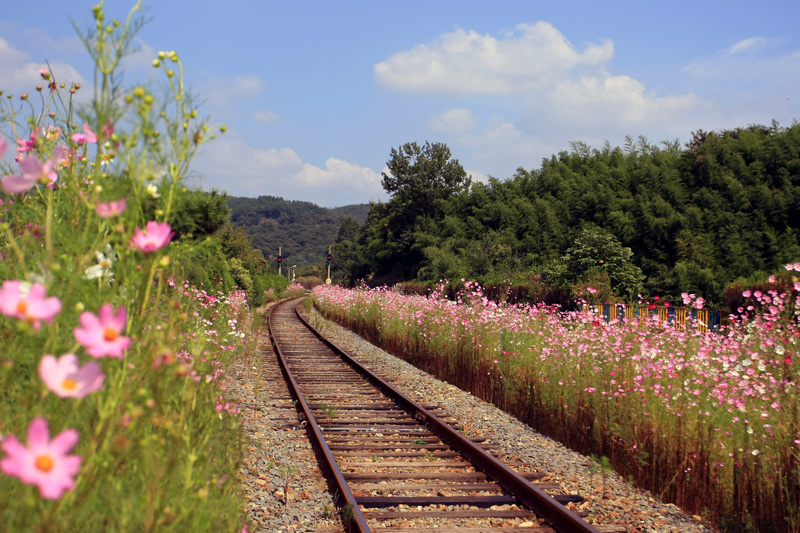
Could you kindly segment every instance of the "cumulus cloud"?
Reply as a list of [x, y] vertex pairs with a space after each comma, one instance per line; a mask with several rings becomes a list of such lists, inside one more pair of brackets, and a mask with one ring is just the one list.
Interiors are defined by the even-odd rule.
[[583, 51], [577, 50], [552, 24], [540, 21], [533, 24], [520, 24], [512, 31], [498, 38], [459, 28], [442, 36], [430, 45], [419, 45], [408, 51], [396, 52], [385, 61], [374, 65], [374, 73], [378, 82], [392, 89], [410, 91], [464, 94], [523, 94], [527, 92], [551, 89], [573, 70], [601, 67], [613, 57], [614, 49], [611, 41], [587, 45]]
[[550, 112], [556, 114], [560, 117], [580, 122], [585, 125], [606, 125], [611, 122], [637, 128], [646, 123], [668, 120], [683, 114], [699, 105], [699, 98], [691, 93], [682, 95], [671, 95], [660, 97], [646, 94], [644, 84], [628, 76], [586, 76], [576, 80], [564, 80], [552, 94]]
[[198, 185], [205, 190], [216, 188], [234, 196], [256, 197], [262, 195], [280, 196], [287, 199], [309, 201], [325, 207], [339, 206], [387, 198], [382, 188], [380, 174], [366, 167], [337, 158], [326, 159], [324, 168], [305, 162], [292, 148], [264, 149], [252, 147], [234, 135], [217, 139], [205, 146], [196, 159], [193, 168], [195, 173], [193, 185]]
[[[376, 80], [394, 90], [449, 93], [453, 95], [482, 94], [495, 101], [517, 101], [528, 116], [517, 119], [516, 127], [526, 130], [525, 126], [544, 119], [550, 120], [559, 127], [573, 130], [577, 127], [607, 127], [615, 124], [628, 131], [636, 131], [645, 123], [653, 123], [688, 114], [702, 102], [692, 93], [660, 96], [647, 91], [642, 83], [631, 76], [610, 74], [606, 67], [614, 55], [614, 44], [609, 40], [576, 49], [552, 23], [537, 22], [532, 24], [520, 24], [513, 30], [497, 37], [459, 29], [441, 36], [431, 44], [419, 45], [408, 51], [397, 52], [383, 62], [374, 65]], [[474, 117], [466, 109], [453, 109], [443, 114], [428, 121], [427, 126], [433, 130], [462, 135], [476, 125]]]
[[458, 135], [466, 133], [473, 129], [476, 126], [477, 120], [476, 116], [469, 110], [465, 108], [453, 108], [437, 115], [428, 120], [427, 124], [428, 128], [434, 131]]

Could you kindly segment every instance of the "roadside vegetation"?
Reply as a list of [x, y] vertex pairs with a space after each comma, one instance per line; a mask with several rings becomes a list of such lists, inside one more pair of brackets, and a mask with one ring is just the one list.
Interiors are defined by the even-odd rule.
[[198, 147], [222, 131], [201, 120], [183, 82], [183, 65], [176, 51], [162, 51], [151, 59], [163, 82], [156, 87], [121, 84], [120, 60], [127, 54], [142, 23], [138, 2], [123, 21], [108, 16], [102, 3], [93, 9], [90, 27], [80, 36], [95, 63], [93, 87], [82, 87], [42, 63], [39, 82], [25, 95], [0, 91], [0, 154], [7, 157], [0, 165], [0, 454], [0, 529], [11, 531], [237, 531], [244, 525], [238, 475], [243, 443], [237, 410], [226, 395], [233, 360], [254, 350], [250, 307], [264, 303], [267, 291], [282, 292], [289, 283], [269, 270], [260, 253], [255, 253], [244, 233], [230, 226], [225, 194], [189, 190], [186, 185], [190, 162]]
[[[792, 282], [789, 290], [745, 291], [743, 313], [731, 317], [730, 324], [712, 332], [689, 319], [682, 329], [661, 321], [658, 314], [608, 323], [589, 312], [564, 312], [553, 306], [499, 304], [486, 297], [478, 283], [467, 282], [454, 301], [442, 296], [443, 287], [427, 296], [407, 295], [388, 289], [316, 287], [313, 300], [321, 313], [422, 369], [499, 406], [539, 430], [582, 453], [605, 457], [624, 478], [730, 531], [797, 531], [800, 526], [800, 369], [800, 263], [790, 263], [768, 282], [777, 287], [779, 279]], [[683, 293], [682, 304], [695, 309], [704, 307], [701, 297]]]

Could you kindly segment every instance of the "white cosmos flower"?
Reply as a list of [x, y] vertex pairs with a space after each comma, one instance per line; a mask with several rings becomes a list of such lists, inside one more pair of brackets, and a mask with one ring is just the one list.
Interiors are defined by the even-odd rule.
[[113, 273], [110, 272], [111, 267], [117, 259], [117, 256], [110, 244], [107, 244], [104, 249], [105, 253], [95, 252], [97, 264], [91, 266], [86, 269], [83, 279], [93, 280], [103, 277], [113, 278]]

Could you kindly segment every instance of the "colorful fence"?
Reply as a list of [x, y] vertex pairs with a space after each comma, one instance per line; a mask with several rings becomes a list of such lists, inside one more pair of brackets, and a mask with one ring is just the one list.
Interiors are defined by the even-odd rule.
[[679, 329], [685, 328], [688, 317], [704, 332], [709, 329], [714, 330], [727, 321], [729, 311], [722, 309], [699, 309], [683, 307], [672, 307], [658, 306], [653, 308], [648, 304], [607, 304], [584, 304], [582, 309], [603, 318], [607, 322], [614, 320], [623, 321], [627, 319], [658, 316], [660, 320]]

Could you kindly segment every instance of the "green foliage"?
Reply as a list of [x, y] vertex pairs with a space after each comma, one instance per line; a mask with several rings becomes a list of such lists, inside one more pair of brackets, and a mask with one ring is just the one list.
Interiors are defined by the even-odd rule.
[[242, 262], [239, 258], [233, 257], [228, 262], [229, 269], [234, 280], [239, 287], [249, 294], [253, 293], [253, 281], [248, 270], [243, 266]]
[[199, 190], [195, 190], [187, 192], [179, 197], [169, 221], [177, 235], [185, 235], [200, 238], [213, 234], [229, 221], [231, 211], [227, 204], [227, 195], [216, 190], [207, 193]]
[[445, 216], [448, 200], [469, 189], [471, 179], [457, 160], [452, 158], [449, 148], [443, 144], [426, 142], [424, 146], [409, 142], [398, 149], [391, 148], [391, 157], [387, 164], [390, 174], [384, 173], [382, 184], [384, 189], [393, 196], [388, 203], [372, 204], [359, 244], [358, 259], [354, 264], [352, 279], [369, 272], [385, 281], [389, 281], [398, 276], [408, 278], [417, 276], [425, 257], [425, 251], [435, 240], [424, 240], [428, 232]]
[[221, 251], [228, 260], [228, 267], [237, 284], [247, 293], [249, 302], [252, 307], [260, 307], [265, 301], [265, 291], [272, 289], [279, 292], [285, 287], [282, 276], [278, 276], [268, 264], [259, 250], [253, 247], [250, 238], [242, 227], [235, 227], [226, 223], [215, 233], [221, 243]]
[[[296, 264], [300, 266], [316, 264], [324, 264], [328, 245], [336, 241], [338, 233], [344, 219], [349, 216], [361, 224], [365, 220], [369, 207], [365, 204], [352, 205], [332, 209], [324, 208], [308, 202], [290, 201], [270, 196], [262, 196], [255, 198], [229, 197], [227, 201], [232, 213], [230, 222], [235, 227], [241, 227], [251, 240], [253, 247], [261, 251], [274, 270], [280, 245], [285, 264]], [[337, 258], [335, 266], [342, 267]]]
[[[0, 135], [15, 141], [39, 136], [26, 156], [55, 167], [59, 180], [50, 186], [35, 181], [26, 190], [9, 191], [5, 169], [1, 174], [0, 277], [4, 300], [35, 298], [46, 291], [49, 316], [36, 318], [28, 301], [17, 304], [18, 313], [0, 316], [0, 339], [14, 348], [0, 353], [0, 431], [6, 444], [13, 438], [25, 443], [12, 453], [5, 447], [3, 463], [44, 462], [29, 465], [27, 475], [0, 475], [0, 529], [5, 531], [233, 531], [241, 527], [242, 502], [237, 480], [243, 449], [240, 421], [226, 399], [224, 380], [249, 335], [248, 311], [241, 291], [227, 293], [233, 283], [219, 240], [209, 234], [226, 215], [213, 198], [205, 210], [202, 194], [184, 189], [184, 180], [197, 147], [212, 135], [206, 136], [209, 127], [199, 119], [183, 84], [183, 67], [176, 52], [159, 52], [157, 70], [164, 76], [165, 94], [158, 97], [141, 87], [123, 87], [117, 66], [127, 54], [144, 19], [139, 16], [140, 2], [134, 6], [125, 22], [107, 19], [102, 2], [93, 8], [93, 25], [80, 37], [95, 64], [94, 95], [90, 104], [81, 107], [72, 99], [79, 88], [67, 79], [43, 90], [41, 101], [19, 107], [11, 98], [0, 100]], [[46, 449], [25, 438], [31, 424], [47, 424], [50, 438], [72, 456], [75, 473], [56, 448]], [[46, 353], [65, 361], [76, 358], [80, 371], [46, 369]], [[85, 124], [97, 134], [97, 141], [79, 143], [72, 137]], [[93, 343], [73, 332], [95, 322]], [[86, 369], [102, 379], [86, 390], [82, 374]], [[167, 221], [183, 228], [172, 241]], [[109, 202], [125, 200], [126, 207], [109, 210]], [[225, 334], [226, 350], [219, 350], [219, 332]], [[99, 342], [123, 342], [97, 351]], [[68, 74], [45, 70], [46, 79]], [[30, 467], [39, 470], [37, 483], [32, 483]], [[65, 491], [46, 492], [61, 482]], [[192, 239], [189, 232], [201, 232], [205, 238]], [[143, 227], [150, 242], [140, 240]]]
[[[413, 190], [414, 180], [386, 183], [397, 195], [388, 203], [373, 204], [356, 246], [351, 279], [372, 278], [372, 283], [465, 276], [481, 280], [524, 279], [547, 273], [567, 285], [576, 280], [579, 273], [551, 275], [585, 228], [599, 228], [616, 239], [622, 250], [629, 248], [633, 255], [626, 261], [643, 272], [642, 294], [661, 296], [675, 302], [683, 291], [702, 294], [709, 305], [721, 305], [726, 284], [757, 271], [772, 272], [800, 257], [800, 123], [785, 128], [753, 126], [714, 133], [698, 132], [683, 150], [674, 141], [653, 145], [645, 137], [629, 138], [623, 148], [612, 148], [608, 143], [599, 150], [575, 141], [572, 152], [561, 152], [543, 161], [540, 169], [518, 169], [512, 178], [473, 184], [468, 192], [462, 191], [427, 202], [403, 191]], [[630, 265], [608, 275], [612, 286], [619, 295], [634, 295], [638, 274]], [[415, 168], [405, 151], [392, 150], [400, 173]]]
[[181, 277], [188, 280], [193, 286], [214, 287], [219, 287], [224, 290], [230, 290], [236, 283], [231, 275], [228, 263], [225, 258], [220, 240], [216, 237], [210, 236], [202, 240], [190, 241], [181, 241], [175, 244], [180, 246], [183, 251], [180, 260], [175, 263]]
[[398, 149], [392, 148], [390, 159], [387, 163], [389, 174], [383, 173], [382, 185], [399, 207], [395, 217], [398, 221], [402, 220], [408, 225], [412, 225], [418, 216], [426, 216], [436, 217], [440, 209], [438, 201], [447, 199], [453, 195], [469, 189], [471, 178], [456, 159], [451, 159], [450, 149], [444, 144], [426, 142], [423, 147], [413, 142], [405, 144]]
[[346, 276], [354, 270], [356, 259], [356, 246], [360, 228], [358, 221], [350, 216], [345, 216], [342, 221], [336, 241], [332, 248], [333, 261], [332, 278], [338, 283], [344, 283], [352, 281]]
[[548, 270], [548, 281], [559, 286], [570, 286], [579, 283], [589, 283], [589, 279], [598, 279], [598, 274], [606, 274], [612, 288], [617, 295], [626, 297], [629, 301], [635, 298], [640, 289], [643, 278], [641, 270], [631, 262], [633, 254], [630, 248], [623, 247], [616, 237], [605, 231], [595, 228], [586, 228], [575, 240], [558, 262]]

